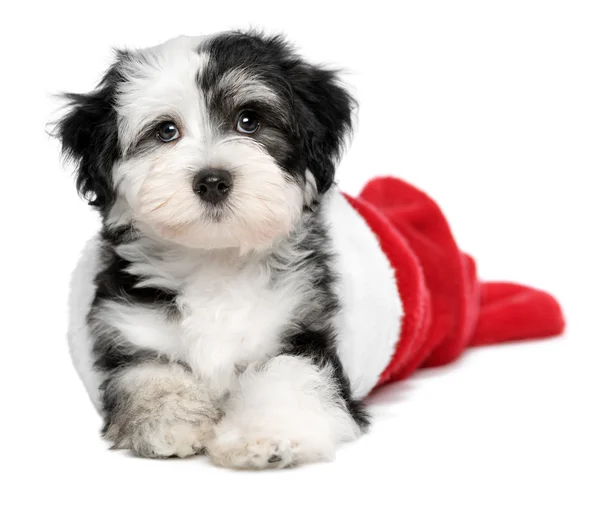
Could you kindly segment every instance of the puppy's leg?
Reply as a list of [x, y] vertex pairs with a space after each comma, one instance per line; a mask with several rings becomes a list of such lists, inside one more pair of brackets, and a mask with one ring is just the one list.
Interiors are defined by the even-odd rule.
[[105, 384], [104, 399], [105, 420], [104, 437], [114, 443], [114, 448], [129, 449], [137, 456], [156, 458], [174, 456], [185, 457], [199, 452], [212, 434], [212, 430], [219, 417], [219, 410], [206, 391], [196, 379], [180, 364], [172, 363], [148, 362], [130, 365], [113, 373]]
[[[296, 464], [333, 458], [337, 443], [355, 439], [360, 433], [360, 427], [351, 414], [347, 402], [344, 398], [332, 364], [316, 365], [313, 360], [300, 356], [282, 355], [271, 359], [264, 364], [250, 367], [240, 376], [240, 387], [226, 403], [224, 419], [215, 427], [215, 438], [207, 445], [207, 449], [214, 462], [225, 467], [250, 468], [285, 467]], [[366, 415], [362, 412], [363, 421], [366, 426]]]

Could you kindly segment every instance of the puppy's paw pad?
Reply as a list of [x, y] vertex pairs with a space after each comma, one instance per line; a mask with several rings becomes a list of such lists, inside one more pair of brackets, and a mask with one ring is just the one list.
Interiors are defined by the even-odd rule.
[[128, 449], [136, 456], [148, 458], [186, 457], [203, 452], [206, 439], [206, 428], [186, 423], [171, 424], [163, 423], [150, 426], [143, 425], [129, 432], [126, 437], [118, 438], [113, 446], [113, 449]]
[[227, 435], [223, 437], [218, 437], [208, 445], [208, 452], [214, 462], [221, 466], [244, 469], [286, 468], [296, 463], [296, 452], [299, 446], [290, 440], [274, 438], [260, 438], [244, 437], [232, 438]]

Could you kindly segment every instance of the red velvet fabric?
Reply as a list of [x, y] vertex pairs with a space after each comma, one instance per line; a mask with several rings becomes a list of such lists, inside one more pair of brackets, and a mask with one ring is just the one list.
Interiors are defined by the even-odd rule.
[[456, 359], [466, 347], [511, 341], [547, 337], [560, 334], [566, 325], [558, 302], [551, 295], [533, 288], [511, 283], [483, 283], [478, 280], [474, 260], [458, 248], [445, 217], [435, 202], [425, 194], [402, 180], [387, 177], [371, 180], [358, 197], [345, 196], [355, 210], [359, 212], [379, 239], [382, 248], [395, 270], [396, 280], [404, 308], [401, 335], [393, 358], [381, 375], [378, 385], [405, 378], [420, 367], [444, 365]]

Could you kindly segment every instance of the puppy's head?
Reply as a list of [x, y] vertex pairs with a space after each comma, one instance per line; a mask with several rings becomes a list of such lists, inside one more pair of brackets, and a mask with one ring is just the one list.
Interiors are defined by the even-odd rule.
[[338, 83], [334, 72], [311, 65], [299, 58], [281, 37], [268, 37], [252, 33], [228, 33], [205, 38], [179, 37], [154, 48], [120, 52], [93, 93], [66, 95], [70, 109], [58, 123], [57, 132], [65, 153], [77, 163], [77, 187], [103, 214], [108, 227], [130, 222], [162, 238], [188, 246], [209, 249], [235, 247], [245, 250], [268, 248], [274, 240], [291, 232], [306, 205], [330, 188], [334, 178], [335, 163], [351, 125], [352, 99]]

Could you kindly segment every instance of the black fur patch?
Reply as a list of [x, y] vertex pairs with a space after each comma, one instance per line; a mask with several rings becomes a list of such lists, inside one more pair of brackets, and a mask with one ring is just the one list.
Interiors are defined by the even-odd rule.
[[175, 301], [177, 292], [162, 288], [137, 286], [142, 279], [126, 271], [132, 263], [118, 255], [112, 245], [105, 245], [103, 253], [105, 260], [105, 268], [96, 275], [96, 303], [105, 300], [117, 300], [126, 301], [136, 305], [144, 305], [167, 311], [172, 317], [171, 313], [176, 311]]
[[[201, 45], [199, 51], [207, 51], [210, 56], [208, 66], [198, 78], [201, 89], [208, 95], [218, 87], [219, 81], [229, 70], [242, 69], [266, 83], [279, 98], [282, 106], [286, 109], [285, 114], [274, 114], [272, 104], [249, 104], [274, 130], [285, 136], [274, 143], [263, 142], [268, 151], [286, 171], [302, 176], [307, 168], [313, 173], [319, 193], [324, 193], [334, 181], [335, 165], [342, 149], [345, 136], [350, 132], [352, 124], [352, 113], [355, 103], [351, 96], [338, 82], [336, 72], [307, 63], [297, 55], [283, 37], [277, 36], [270, 37], [255, 33], [230, 32], [220, 35]], [[214, 93], [209, 108], [223, 112], [223, 101]], [[285, 140], [287, 149], [281, 154], [281, 140]], [[260, 131], [257, 140], [261, 143]]]
[[339, 394], [353, 418], [362, 430], [366, 431], [369, 426], [369, 415], [362, 401], [353, 399], [350, 384], [336, 350], [337, 334], [332, 324], [332, 320], [339, 310], [339, 302], [334, 290], [335, 276], [331, 268], [335, 260], [331, 251], [330, 240], [318, 209], [315, 213], [310, 212], [305, 215], [305, 234], [297, 246], [301, 251], [302, 265], [287, 266], [296, 270], [302, 270], [305, 278], [310, 281], [312, 288], [310, 300], [305, 302], [310, 307], [309, 311], [303, 314], [301, 320], [294, 323], [289, 332], [283, 336], [283, 353], [309, 358], [314, 364], [320, 367], [328, 365], [332, 368]]
[[96, 358], [94, 365], [99, 371], [112, 372], [121, 368], [158, 360], [161, 356], [152, 350], [136, 349], [125, 349], [117, 344], [118, 342], [116, 332], [112, 332], [108, 330], [96, 336], [93, 348], [94, 355]]
[[345, 403], [349, 413], [362, 430], [366, 431], [370, 424], [368, 412], [362, 401], [352, 398], [350, 384], [336, 351], [335, 346], [336, 335], [332, 327], [328, 327], [318, 330], [312, 330], [306, 327], [302, 328], [285, 337], [284, 353], [290, 354], [308, 358], [316, 365], [320, 367], [328, 365], [332, 367], [339, 394]]
[[[108, 210], [114, 201], [115, 195], [112, 178], [112, 169], [114, 164], [122, 155], [118, 141], [117, 113], [114, 108], [117, 85], [124, 80], [120, 70], [121, 63], [119, 61], [110, 67], [95, 90], [87, 94], [68, 93], [63, 95], [71, 110], [57, 123], [56, 134], [62, 144], [63, 154], [75, 161], [77, 167], [76, 178], [77, 190], [94, 206], [104, 212]], [[127, 53], [118, 53], [119, 58], [124, 58]]]
[[116, 229], [104, 228], [102, 234], [103, 243], [101, 252], [103, 269], [98, 272], [95, 279], [96, 293], [88, 318], [89, 324], [96, 329], [100, 326], [100, 331], [95, 333], [93, 350], [96, 358], [95, 364], [100, 370], [109, 371], [138, 362], [142, 362], [154, 359], [159, 356], [156, 352], [139, 348], [129, 347], [123, 347], [120, 343], [118, 331], [107, 326], [103, 328], [102, 321], [97, 321], [97, 313], [103, 302], [112, 300], [137, 305], [143, 305], [161, 311], [169, 318], [177, 318], [179, 314], [176, 304], [177, 292], [153, 287], [142, 287], [136, 286], [142, 279], [126, 271], [131, 263], [118, 255], [115, 250], [117, 245], [129, 241], [136, 235], [129, 226]]

